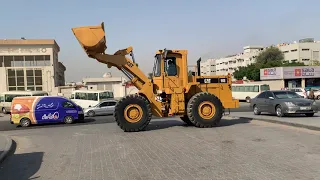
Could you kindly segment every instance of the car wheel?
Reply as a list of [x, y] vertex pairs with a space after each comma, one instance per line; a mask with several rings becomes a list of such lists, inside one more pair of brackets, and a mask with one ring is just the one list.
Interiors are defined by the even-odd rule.
[[7, 112], [5, 108], [3, 106], [2, 110], [3, 114], [7, 114]]
[[283, 117], [284, 116], [282, 108], [279, 104], [276, 108], [276, 115], [279, 117]]
[[67, 116], [64, 118], [64, 122], [67, 124], [71, 124], [75, 121], [74, 120], [72, 116]]
[[253, 107], [253, 111], [255, 115], [260, 115], [261, 113], [258, 108], [257, 105], [254, 105]]
[[308, 117], [313, 117], [314, 115], [314, 113], [306, 113], [305, 115]]
[[31, 123], [30, 119], [26, 118], [24, 118], [20, 120], [20, 125], [23, 127], [28, 127], [32, 124]]
[[320, 100], [320, 95], [319, 96], [318, 94], [317, 99]]
[[94, 117], [95, 116], [95, 112], [91, 110], [92, 111], [90, 111], [87, 113], [89, 117]]

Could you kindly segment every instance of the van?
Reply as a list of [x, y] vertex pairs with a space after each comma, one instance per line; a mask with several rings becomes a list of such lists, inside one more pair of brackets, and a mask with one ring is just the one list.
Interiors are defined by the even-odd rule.
[[80, 121], [84, 119], [84, 114], [82, 108], [70, 100], [64, 97], [58, 96], [27, 96], [23, 97], [17, 97], [13, 98], [11, 108], [10, 122], [13, 124], [20, 125], [24, 127], [27, 127], [33, 124], [54, 123], [63, 122], [67, 124], [70, 124], [76, 121]]

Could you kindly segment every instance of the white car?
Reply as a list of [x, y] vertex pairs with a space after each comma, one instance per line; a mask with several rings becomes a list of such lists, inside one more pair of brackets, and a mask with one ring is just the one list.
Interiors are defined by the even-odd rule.
[[307, 98], [307, 91], [303, 88], [293, 88], [288, 90], [295, 92], [299, 95], [305, 98]]

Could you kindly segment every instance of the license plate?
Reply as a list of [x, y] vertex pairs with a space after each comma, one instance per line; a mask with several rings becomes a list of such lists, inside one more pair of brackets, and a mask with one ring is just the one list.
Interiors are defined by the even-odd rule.
[[300, 110], [310, 110], [312, 108], [310, 107], [300, 107]]

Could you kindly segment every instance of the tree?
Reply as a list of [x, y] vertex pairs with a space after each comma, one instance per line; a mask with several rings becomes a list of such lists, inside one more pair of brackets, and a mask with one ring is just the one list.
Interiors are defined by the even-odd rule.
[[316, 60], [312, 60], [311, 63], [311, 65], [316, 66], [320, 66], [320, 61]]
[[275, 47], [270, 47], [260, 53], [256, 58], [256, 63], [260, 65], [264, 68], [273, 67], [277, 67], [281, 66], [284, 59], [284, 55], [279, 48]]
[[283, 63], [282, 66], [284, 67], [297, 66], [307, 66], [303, 63], [301, 62], [292, 62], [288, 63]]

